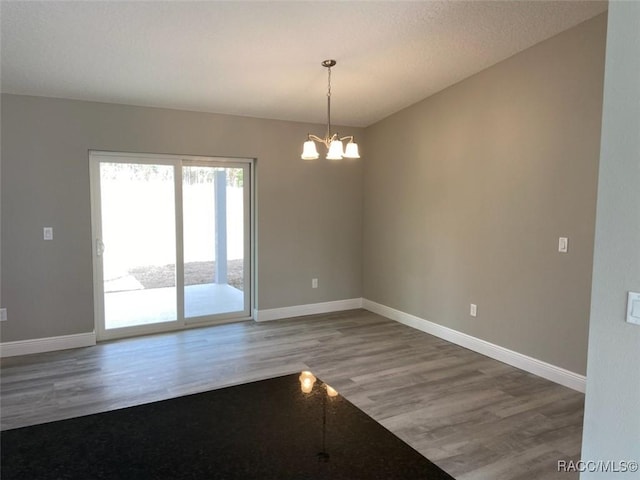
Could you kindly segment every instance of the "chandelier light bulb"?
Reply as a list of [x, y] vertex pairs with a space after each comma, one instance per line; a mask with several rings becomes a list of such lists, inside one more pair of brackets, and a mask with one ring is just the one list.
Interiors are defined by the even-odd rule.
[[344, 155], [345, 158], [360, 158], [358, 150], [358, 145], [352, 141], [351, 141], [347, 143], [346, 148]]
[[328, 160], [340, 160], [344, 157], [343, 145], [342, 141], [337, 139], [330, 142], [328, 153], [326, 157]]
[[304, 143], [303, 148], [303, 152], [301, 156], [302, 160], [314, 160], [319, 158], [319, 155], [313, 140], [309, 140]]

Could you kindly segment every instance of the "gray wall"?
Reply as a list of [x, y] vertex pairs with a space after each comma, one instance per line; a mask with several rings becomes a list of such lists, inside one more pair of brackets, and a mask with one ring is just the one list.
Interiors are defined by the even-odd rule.
[[[364, 169], [363, 296], [367, 299], [428, 320], [581, 374], [585, 374], [602, 101], [606, 15], [601, 15], [510, 58], [366, 129], [364, 138], [368, 153]], [[561, 254], [556, 251], [559, 236], [569, 236], [569, 253]], [[469, 317], [469, 303], [478, 304], [478, 318]]]
[[[258, 309], [265, 309], [361, 297], [362, 160], [305, 162], [300, 159], [302, 143], [309, 132], [323, 133], [325, 126], [160, 109], [22, 96], [2, 95], [2, 212], [1, 246], [2, 306], [8, 309], [8, 321], [0, 324], [3, 342], [89, 332], [94, 330], [88, 153], [90, 149], [134, 152], [167, 153], [257, 158]], [[54, 226], [54, 242], [43, 242], [42, 226]], [[319, 277], [319, 289], [311, 289], [311, 277]], [[349, 128], [350, 132], [359, 135], [361, 130]]]
[[[640, 326], [625, 323], [627, 291], [640, 292], [640, 28], [640, 2], [611, 2], [609, 8], [609, 22], [607, 40], [601, 152], [600, 162], [590, 325], [585, 414], [582, 456], [583, 461], [613, 461], [634, 460], [640, 463]], [[605, 472], [607, 473], [584, 473], [581, 478], [622, 479], [638, 478], [638, 474]]]
[[[10, 95], [2, 96], [2, 306], [8, 308], [9, 320], [1, 325], [2, 342], [93, 331], [93, 314], [88, 159], [88, 149], [258, 158], [258, 309], [266, 309], [364, 296], [368, 299], [441, 324], [581, 374], [585, 373], [603, 79], [606, 15], [602, 15], [531, 48], [364, 130], [363, 160], [336, 162], [303, 162], [298, 157], [306, 132], [323, 132], [323, 126], [200, 113]], [[570, 253], [557, 254], [557, 237], [569, 236]], [[55, 241], [42, 241], [42, 226], [54, 226]], [[478, 304], [478, 318], [468, 316], [469, 302]], [[310, 289], [310, 277], [320, 278], [320, 289]], [[361, 137], [363, 130], [348, 129]]]

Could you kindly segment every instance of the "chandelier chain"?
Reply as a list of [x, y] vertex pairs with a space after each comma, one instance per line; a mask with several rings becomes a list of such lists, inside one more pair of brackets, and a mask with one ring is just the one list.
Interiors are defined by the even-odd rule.
[[325, 137], [325, 141], [328, 145], [332, 138], [331, 131], [331, 68], [329, 65], [328, 70], [328, 81], [327, 104], [327, 132]]

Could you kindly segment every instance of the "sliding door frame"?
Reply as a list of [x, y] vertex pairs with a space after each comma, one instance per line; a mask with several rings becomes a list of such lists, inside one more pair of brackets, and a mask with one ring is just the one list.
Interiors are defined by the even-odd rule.
[[[97, 341], [178, 330], [195, 327], [242, 321], [252, 320], [255, 302], [256, 266], [255, 165], [255, 159], [243, 158], [117, 152], [89, 150], [92, 248], [94, 307], [94, 322]], [[102, 257], [102, 216], [100, 170], [100, 163], [107, 161], [118, 163], [130, 163], [174, 166], [174, 190], [176, 257], [176, 291], [177, 311], [176, 320], [159, 323], [113, 329], [106, 329], [105, 320], [104, 289], [104, 273]], [[183, 225], [183, 181], [182, 166], [199, 166], [243, 169], [243, 227], [245, 238], [243, 247], [244, 261], [244, 308], [242, 312], [225, 313], [185, 319], [184, 250]]]

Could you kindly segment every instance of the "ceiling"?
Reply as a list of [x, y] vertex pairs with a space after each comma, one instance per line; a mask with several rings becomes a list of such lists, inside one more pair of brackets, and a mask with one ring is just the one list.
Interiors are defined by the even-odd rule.
[[320, 65], [323, 59], [336, 59], [338, 63], [332, 70], [332, 123], [353, 126], [366, 126], [533, 45], [606, 10], [607, 2], [582, 0], [566, 1], [488, 1], [286, 2], [211, 1], [199, 2], [163, 1], [154, 2], [128, 1], [40, 2], [3, 0], [1, 4], [1, 92], [149, 106], [318, 123], [326, 123], [327, 70]]

